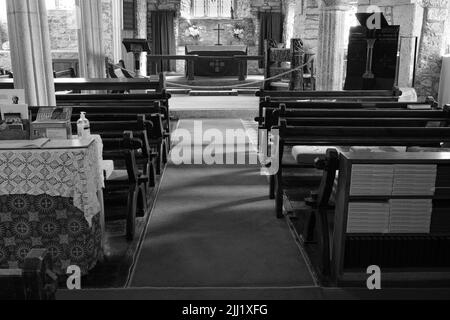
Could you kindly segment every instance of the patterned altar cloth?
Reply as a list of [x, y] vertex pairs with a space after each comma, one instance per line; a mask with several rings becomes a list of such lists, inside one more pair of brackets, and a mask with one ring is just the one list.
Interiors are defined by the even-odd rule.
[[101, 174], [99, 154], [100, 142], [96, 141], [83, 148], [0, 150], [0, 268], [14, 268], [21, 267], [25, 257], [32, 248], [47, 248], [52, 256], [56, 272], [61, 275], [66, 274], [66, 270], [69, 265], [77, 265], [85, 275], [103, 256], [102, 248], [101, 205], [97, 192], [102, 188], [103, 180]]
[[89, 225], [91, 225], [92, 217], [99, 213], [101, 208], [96, 192], [101, 189], [103, 183], [99, 161], [98, 142], [93, 142], [87, 148], [71, 149], [47, 149], [15, 150], [0, 150], [0, 195], [15, 195], [20, 194], [37, 195], [46, 194], [50, 196], [57, 196], [73, 198], [74, 206], [82, 211]]

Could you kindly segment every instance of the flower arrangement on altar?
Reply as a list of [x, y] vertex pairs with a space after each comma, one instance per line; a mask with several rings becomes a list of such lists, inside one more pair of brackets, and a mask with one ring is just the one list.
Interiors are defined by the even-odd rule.
[[185, 32], [186, 36], [190, 37], [194, 40], [199, 40], [200, 38], [200, 29], [199, 27], [195, 25], [192, 25], [188, 27]]
[[234, 27], [233, 32], [233, 37], [238, 40], [243, 40], [244, 38], [244, 27], [242, 25], [238, 24], [237, 23]]

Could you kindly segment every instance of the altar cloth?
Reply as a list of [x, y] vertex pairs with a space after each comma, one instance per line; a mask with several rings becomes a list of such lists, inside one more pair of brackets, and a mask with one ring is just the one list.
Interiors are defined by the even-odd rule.
[[100, 145], [93, 138], [88, 141], [74, 143], [73, 140], [48, 142], [43, 148], [37, 148], [10, 150], [2, 150], [0, 145], [0, 195], [44, 195], [72, 198], [74, 206], [82, 211], [87, 222], [91, 225], [93, 216], [101, 212], [101, 206], [96, 192], [103, 188], [103, 178], [101, 174], [99, 152]]

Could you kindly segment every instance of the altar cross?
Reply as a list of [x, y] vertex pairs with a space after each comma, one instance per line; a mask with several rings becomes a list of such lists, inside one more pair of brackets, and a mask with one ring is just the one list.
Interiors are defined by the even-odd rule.
[[217, 29], [212, 29], [218, 32], [218, 43], [215, 45], [219, 46], [223, 45], [220, 43], [220, 32], [226, 30], [222, 28], [221, 29], [220, 25], [219, 23]]

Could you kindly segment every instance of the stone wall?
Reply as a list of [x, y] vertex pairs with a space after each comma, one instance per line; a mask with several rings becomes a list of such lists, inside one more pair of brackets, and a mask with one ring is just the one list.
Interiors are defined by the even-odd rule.
[[417, 70], [415, 87], [418, 95], [422, 97], [431, 95], [437, 98], [439, 89], [440, 74], [441, 68], [442, 55], [445, 51], [446, 39], [447, 35], [445, 34], [446, 28], [446, 21], [449, 14], [449, 0], [423, 0], [422, 4], [424, 8], [423, 21], [417, 66]]
[[293, 37], [302, 39], [306, 48], [314, 52], [317, 52], [319, 33], [319, 1], [315, 0], [297, 0], [296, 3], [294, 19]]
[[[224, 30], [221, 34], [221, 43], [226, 45], [233, 44], [243, 44], [248, 46], [249, 50], [249, 55], [258, 55], [259, 41], [259, 25], [258, 12], [261, 10], [281, 11], [281, 7], [282, 0], [272, 0], [268, 1], [262, 0], [235, 0], [234, 12], [235, 14], [235, 19], [199, 18], [191, 18], [191, 0], [148, 0], [149, 10], [173, 10], [177, 12], [177, 17], [175, 20], [176, 40], [177, 54], [185, 55], [185, 45], [195, 43], [207, 45], [213, 45], [217, 43], [217, 31], [213, 31], [219, 23]], [[200, 30], [200, 39], [196, 41], [190, 37], [186, 30], [193, 25], [197, 26]], [[233, 35], [233, 30], [236, 25], [243, 27], [244, 31], [244, 38], [240, 40], [235, 39]], [[250, 74], [260, 74], [257, 61], [251, 61], [248, 65]], [[184, 61], [177, 61], [176, 73], [184, 73]]]

